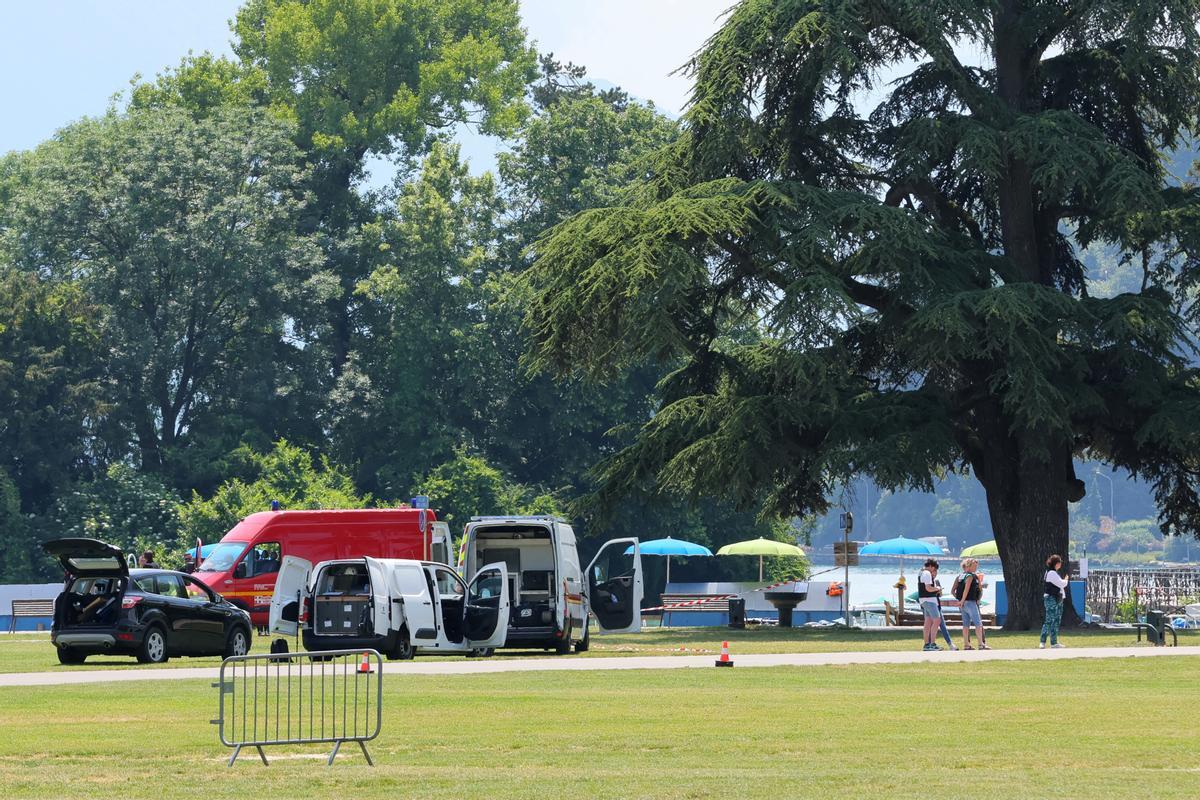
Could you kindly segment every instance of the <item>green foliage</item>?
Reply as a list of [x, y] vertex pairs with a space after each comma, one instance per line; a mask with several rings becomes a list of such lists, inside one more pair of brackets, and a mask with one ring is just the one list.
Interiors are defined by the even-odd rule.
[[639, 173], [649, 155], [678, 136], [678, 125], [658, 113], [653, 107], [624, 101], [617, 108], [605, 97], [588, 93], [560, 98], [528, 122], [511, 150], [498, 155], [499, 173], [512, 202], [512, 228], [522, 245], [530, 245], [543, 231], [581, 211], [612, 204]]
[[206, 52], [199, 55], [187, 55], [177, 67], [161, 72], [153, 82], [140, 82], [140, 76], [133, 78], [128, 107], [133, 110], [182, 108], [199, 117], [208, 115], [228, 107], [263, 107], [269, 102], [266, 75], [258, 68]]
[[386, 497], [406, 493], [413, 479], [451, 456], [465, 426], [474, 426], [490, 409], [470, 405], [481, 394], [477, 384], [490, 380], [481, 364], [488, 362], [489, 333], [483, 328], [486, 298], [483, 288], [498, 210], [495, 186], [491, 176], [473, 177], [459, 157], [458, 146], [434, 145], [415, 178], [400, 185], [393, 213], [364, 229], [362, 247], [372, 249], [375, 268], [356, 288], [365, 335], [354, 339], [355, 348], [331, 395], [332, 430], [338, 459], [353, 467], [358, 484]]
[[80, 484], [58, 498], [51, 515], [57, 536], [92, 538], [118, 545], [128, 552], [160, 548], [173, 544], [180, 533], [179, 498], [153, 475], [143, 474], [124, 464], [112, 464], [98, 480]]
[[234, 479], [222, 484], [208, 500], [194, 493], [190, 501], [180, 507], [180, 544], [183, 548], [194, 546], [196, 538], [208, 543], [217, 541], [244, 517], [252, 513], [269, 510], [271, 501], [277, 500], [283, 509], [348, 509], [369, 507], [373, 501], [370, 495], [358, 495], [349, 476], [324, 458], [316, 459], [306, 450], [281, 440], [270, 451], [262, 453], [244, 450], [240, 454], [246, 463], [247, 480]]
[[31, 560], [30, 544], [27, 521], [20, 508], [20, 495], [17, 487], [4, 470], [0, 469], [0, 583], [14, 583], [29, 582], [37, 578]]
[[[675, 368], [659, 385], [660, 409], [602, 468], [602, 503], [649, 484], [698, 498], [715, 494], [782, 514], [827, 510], [831, 489], [866, 473], [883, 489], [932, 489], [938, 476], [970, 466], [984, 485], [1002, 556], [1021, 585], [1042, 553], [1067, 546], [1067, 505], [1085, 494], [1072, 459], [1087, 456], [1123, 468], [1154, 486], [1165, 529], [1200, 532], [1194, 416], [1200, 405], [1197, 372], [1179, 355], [1194, 332], [1191, 284], [1200, 278], [1196, 188], [1172, 185], [1162, 168], [1162, 154], [1198, 133], [1193, 109], [1200, 100], [1200, 2], [1177, 0], [1151, 8], [1140, 2], [992, 4], [743, 0], [688, 67], [696, 82], [682, 137], [665, 148], [616, 205], [584, 211], [554, 228], [535, 246], [537, 260], [525, 277], [536, 365], [563, 375], [602, 376], [627, 365], [655, 362]], [[1089, 296], [1078, 247], [1101, 246], [1144, 267], [1137, 291], [1103, 298]], [[1032, 584], [1016, 586], [1015, 625], [1030, 625], [1037, 615]], [[964, 46], [982, 55], [982, 67], [965, 66], [957, 56]]]
[[[658, 367], [610, 372], [603, 392], [581, 380], [553, 380], [547, 375], [530, 375], [522, 362], [528, 342], [520, 321], [532, 298], [519, 278], [543, 229], [593, 205], [613, 202], [636, 171], [636, 165], [677, 134], [677, 126], [651, 108], [627, 101], [619, 92], [596, 95], [578, 68], [560, 65], [544, 57], [544, 75], [533, 91], [539, 112], [527, 123], [510, 151], [499, 156], [500, 185], [506, 204], [494, 265], [485, 286], [488, 312], [478, 342], [480, 376], [464, 387], [463, 401], [471, 408], [487, 408], [493, 422], [475, 431], [474, 443], [494, 461], [504, 464], [520, 482], [576, 487], [576, 492], [585, 490], [596, 456], [629, 438], [617, 429], [652, 415], [651, 389], [662, 373]], [[676, 513], [668, 526], [688, 524]]]
[[551, 494], [539, 489], [518, 484], [505, 477], [500, 470], [488, 464], [483, 458], [471, 455], [460, 448], [452, 460], [438, 466], [421, 479], [414, 490], [414, 494], [425, 494], [431, 498], [431, 503], [439, 512], [439, 518], [449, 522], [454, 527], [463, 525], [474, 515], [527, 514], [561, 515], [562, 511], [558, 499]]
[[323, 298], [324, 284], [311, 243], [293, 233], [302, 203], [295, 193], [302, 175], [288, 126], [251, 111], [223, 110], [198, 120], [175, 108], [86, 119], [60, 132], [22, 164], [20, 183], [6, 209], [4, 245], [18, 267], [47, 276], [56, 283], [77, 282], [88, 300], [101, 308], [100, 331], [108, 379], [129, 438], [146, 470], [163, 470], [193, 434], [207, 407], [240, 396], [242, 374], [273, 355], [283, 339], [286, 314], [300, 314], [307, 300]]
[[1130, 593], [1128, 597], [1116, 603], [1114, 607], [1114, 621], [1122, 623], [1131, 623], [1140, 621], [1138, 600], [1136, 593]]
[[524, 114], [523, 88], [533, 74], [534, 54], [525, 44], [516, 2], [509, 0], [345, 0], [250, 0], [239, 12], [233, 25], [236, 52], [245, 64], [256, 66], [266, 75], [270, 101], [276, 112], [299, 123], [302, 146], [325, 159], [361, 159], [364, 154], [387, 155], [401, 143], [412, 153], [419, 153], [428, 143], [430, 129], [446, 128], [457, 122], [475, 122], [484, 132], [501, 133], [511, 130]]
[[104, 449], [91, 444], [96, 433], [106, 431], [111, 410], [104, 386], [104, 358], [99, 331], [101, 311], [73, 281], [52, 281], [38, 275], [0, 266], [0, 469], [17, 489], [25, 512], [44, 512], [53, 502], [55, 494], [70, 483], [88, 475], [91, 466], [88, 451], [97, 454]]

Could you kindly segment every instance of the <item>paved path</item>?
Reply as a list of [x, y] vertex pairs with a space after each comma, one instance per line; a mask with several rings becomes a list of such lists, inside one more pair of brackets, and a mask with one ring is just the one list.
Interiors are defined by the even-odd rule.
[[[1023, 649], [1015, 650], [922, 652], [918, 651], [767, 654], [734, 654], [735, 667], [814, 666], [865, 664], [905, 664], [931, 662], [1018, 661], [1094, 658], [1200, 656], [1200, 646], [1127, 648], [1113, 647], [1069, 648], [1054, 650]], [[386, 674], [439, 675], [457, 675], [506, 672], [713, 668], [713, 656], [639, 656], [635, 657], [570, 658], [495, 658], [434, 661], [391, 662], [384, 666]], [[129, 681], [203, 679], [212, 681], [218, 678], [217, 668], [154, 668], [119, 670], [74, 670], [64, 668], [52, 672], [0, 674], [0, 687], [33, 686]]]

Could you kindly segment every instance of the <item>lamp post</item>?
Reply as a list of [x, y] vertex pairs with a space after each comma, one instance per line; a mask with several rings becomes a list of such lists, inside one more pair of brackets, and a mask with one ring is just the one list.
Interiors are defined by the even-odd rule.
[[851, 619], [849, 599], [849, 563], [850, 557], [849, 536], [853, 527], [854, 520], [852, 512], [846, 512], [841, 515], [840, 520], [844, 536], [843, 558], [844, 562], [844, 578], [842, 595], [843, 599], [845, 625], [848, 630], [851, 626]]

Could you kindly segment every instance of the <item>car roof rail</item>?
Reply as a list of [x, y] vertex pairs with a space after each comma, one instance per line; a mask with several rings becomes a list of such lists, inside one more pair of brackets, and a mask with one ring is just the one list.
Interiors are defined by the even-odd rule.
[[558, 516], [550, 515], [488, 515], [486, 516], [472, 516], [469, 521], [474, 522], [551, 522], [567, 524], [567, 520]]

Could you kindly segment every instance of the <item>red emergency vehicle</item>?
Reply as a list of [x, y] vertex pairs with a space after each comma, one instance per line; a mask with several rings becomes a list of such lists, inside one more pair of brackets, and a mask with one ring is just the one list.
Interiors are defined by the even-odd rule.
[[271, 600], [283, 556], [296, 556], [313, 563], [336, 559], [368, 557], [430, 560], [448, 563], [450, 551], [448, 525], [438, 522], [432, 509], [399, 508], [391, 509], [318, 510], [280, 510], [251, 514], [229, 531], [196, 570], [194, 576], [235, 604], [250, 612], [252, 623], [261, 627], [267, 624]]

